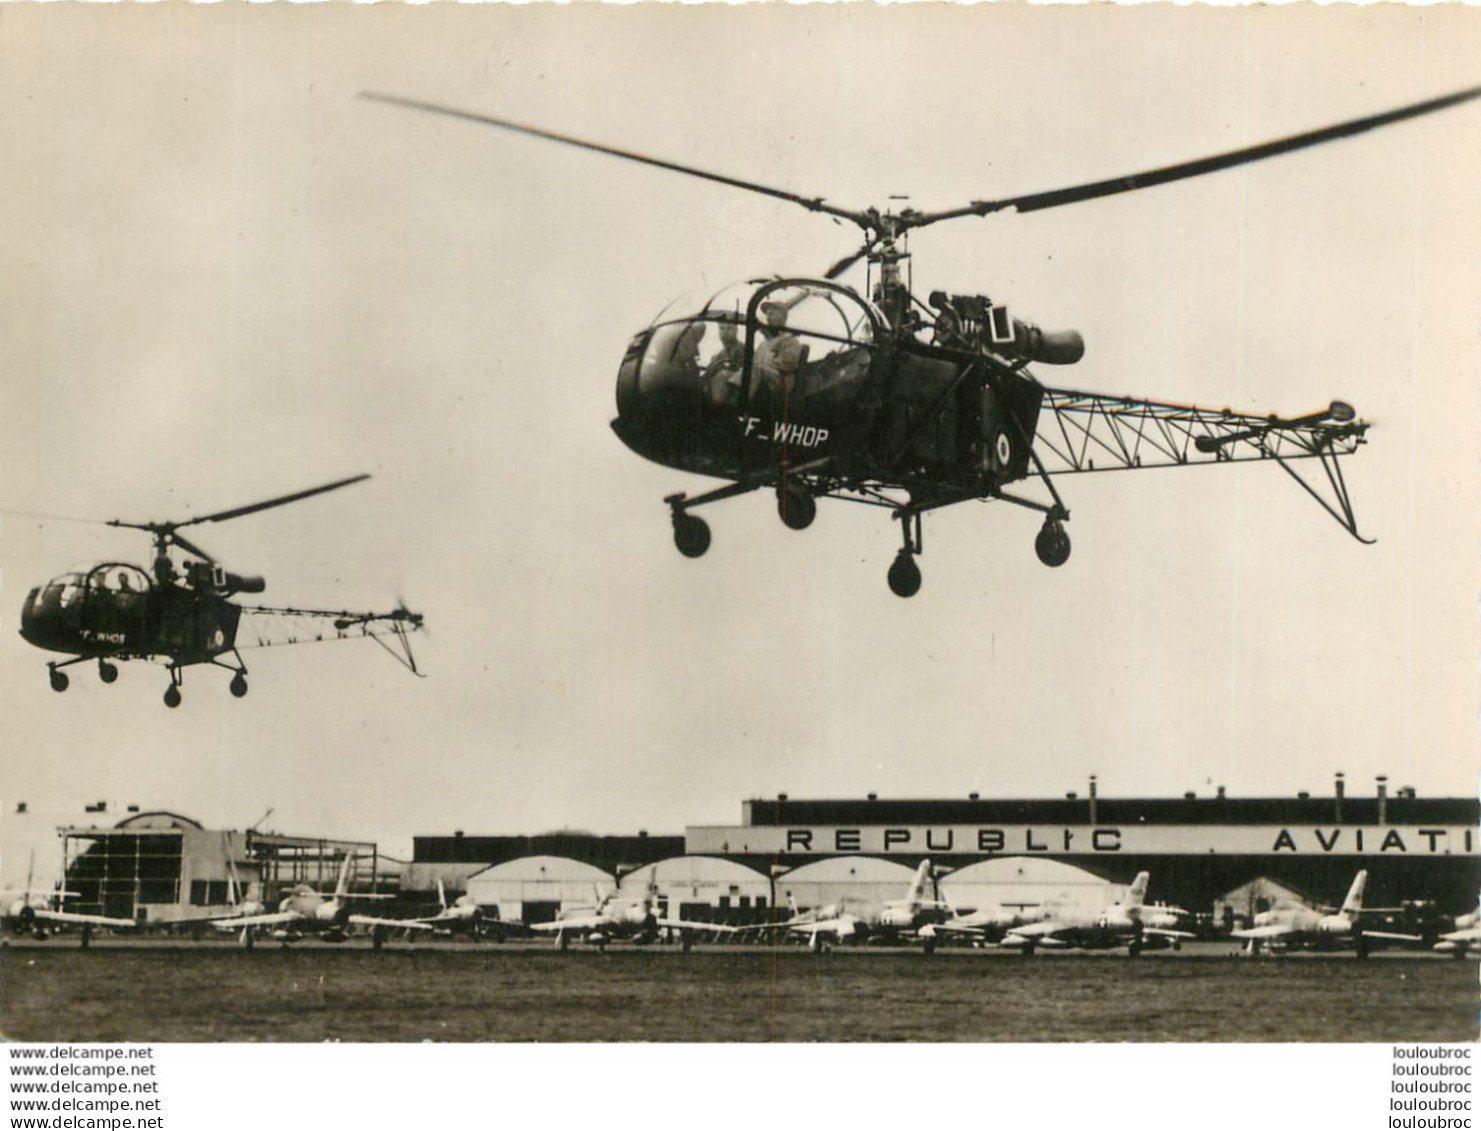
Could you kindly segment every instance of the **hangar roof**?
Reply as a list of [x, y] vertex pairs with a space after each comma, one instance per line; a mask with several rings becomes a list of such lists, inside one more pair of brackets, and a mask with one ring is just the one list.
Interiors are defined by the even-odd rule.
[[662, 884], [736, 884], [759, 885], [769, 890], [770, 882], [767, 876], [751, 867], [718, 857], [700, 856], [676, 856], [634, 870], [623, 877], [620, 886], [624, 889], [653, 883]]
[[594, 866], [571, 858], [545, 855], [539, 855], [520, 858], [491, 866], [469, 876], [469, 881], [580, 881], [612, 884], [613, 876]]

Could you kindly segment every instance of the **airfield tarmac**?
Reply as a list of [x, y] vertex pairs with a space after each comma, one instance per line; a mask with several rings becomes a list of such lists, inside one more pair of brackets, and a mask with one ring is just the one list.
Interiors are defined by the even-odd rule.
[[21, 1041], [749, 1041], [1007, 1041], [1455, 1042], [1478, 1039], [1477, 963], [1390, 952], [1360, 963], [1348, 955], [1297, 955], [1250, 960], [1233, 957], [1230, 943], [1198, 944], [1130, 959], [1121, 953], [1019, 955], [997, 951], [836, 950], [821, 956], [796, 948], [700, 947], [687, 956], [673, 946], [556, 953], [547, 946], [394, 944], [377, 953], [361, 942], [239, 949], [230, 944], [105, 940], [82, 952], [73, 939], [0, 948], [0, 1035]]

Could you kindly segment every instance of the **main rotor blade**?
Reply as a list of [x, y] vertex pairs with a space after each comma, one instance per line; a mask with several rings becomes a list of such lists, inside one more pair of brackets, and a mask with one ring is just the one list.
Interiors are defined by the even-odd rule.
[[798, 204], [810, 210], [834, 215], [851, 221], [867, 229], [870, 221], [865, 213], [851, 211], [826, 204], [822, 197], [807, 197], [784, 190], [636, 153], [490, 116], [372, 91], [361, 91], [359, 97], [402, 107], [461, 119], [487, 125], [680, 173]]
[[830, 280], [836, 279], [848, 271], [858, 261], [871, 253], [880, 241], [876, 238], [867, 241], [856, 251], [840, 259], [830, 266], [823, 278]]
[[185, 526], [202, 523], [223, 521], [279, 506], [331, 491], [370, 478], [370, 474], [361, 474], [324, 485], [269, 500], [185, 520], [171, 525], [172, 530]]
[[1209, 157], [1076, 186], [986, 202], [978, 201], [965, 207], [932, 214], [921, 214], [909, 227], [919, 227], [942, 220], [967, 215], [982, 215], [1010, 209], [1025, 213], [1133, 191], [1220, 171], [1347, 137], [1452, 107], [1481, 97], [1481, 87], [1475, 87], [1386, 112]]

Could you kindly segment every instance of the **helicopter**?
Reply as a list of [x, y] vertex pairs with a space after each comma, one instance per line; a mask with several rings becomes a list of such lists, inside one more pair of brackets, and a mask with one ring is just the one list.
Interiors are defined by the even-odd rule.
[[[909, 232], [949, 220], [1055, 208], [1217, 172], [1430, 114], [1481, 97], [1481, 86], [1222, 154], [1095, 182], [935, 211], [844, 208], [827, 200], [482, 114], [390, 94], [363, 91], [360, 97], [411, 110], [457, 118], [765, 195], [859, 227], [864, 243], [817, 278], [761, 277], [717, 291], [698, 311], [661, 315], [631, 339], [619, 368], [613, 430], [632, 451], [658, 464], [727, 481], [710, 491], [667, 495], [676, 548], [691, 559], [708, 552], [712, 532], [696, 508], [760, 490], [774, 492], [781, 521], [795, 531], [811, 526], [821, 497], [885, 508], [900, 525], [902, 544], [886, 576], [892, 593], [909, 598], [921, 587], [922, 514], [972, 500], [1007, 502], [1043, 516], [1033, 546], [1043, 565], [1061, 567], [1070, 557], [1069, 510], [1054, 479], [1072, 473], [1259, 461], [1278, 465], [1354, 538], [1363, 543], [1340, 462], [1364, 445], [1369, 426], [1346, 401], [1295, 415], [1245, 413], [1053, 387], [1040, 382], [1028, 365], [1072, 366], [1085, 352], [1077, 331], [1044, 331], [986, 295], [935, 292], [918, 299], [906, 270]], [[862, 259], [870, 272], [863, 292], [837, 281]], [[1030, 497], [1014, 485], [1036, 479], [1043, 493]]]
[[[424, 617], [401, 606], [386, 614], [244, 605], [229, 600], [235, 595], [263, 593], [265, 579], [226, 571], [212, 555], [179, 532], [184, 527], [233, 519], [329, 492], [370, 478], [362, 474], [280, 497], [178, 521], [140, 522], [107, 519], [105, 525], [146, 531], [154, 541], [152, 569], [118, 561], [106, 561], [67, 572], [30, 591], [22, 608], [20, 635], [33, 646], [75, 657], [48, 663], [51, 688], [64, 693], [70, 681], [64, 667], [95, 660], [101, 682], [111, 685], [118, 677], [117, 661], [161, 659], [171, 676], [163, 700], [170, 709], [181, 705], [182, 668], [207, 663], [233, 672], [229, 690], [238, 699], [248, 694], [247, 669], [238, 649], [357, 637], [372, 638], [408, 669], [419, 676], [408, 636], [422, 627]], [[254, 628], [255, 643], [239, 643], [239, 631], [245, 619]], [[170, 552], [176, 547], [196, 558], [177, 567]]]

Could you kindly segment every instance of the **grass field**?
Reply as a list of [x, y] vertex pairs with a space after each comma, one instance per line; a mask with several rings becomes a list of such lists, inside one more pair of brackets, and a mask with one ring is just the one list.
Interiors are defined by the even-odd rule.
[[1020, 956], [991, 952], [836, 951], [823, 957], [792, 949], [716, 948], [683, 955], [674, 948], [614, 949], [607, 953], [484, 946], [389, 947], [378, 954], [357, 944], [243, 951], [227, 946], [97, 944], [87, 952], [57, 940], [55, 944], [0, 949], [0, 1034], [22, 1041], [938, 1041], [1465, 1041], [1477, 1039], [1477, 964], [1389, 953], [1361, 963], [1342, 956], [1299, 956], [1251, 961], [1232, 958], [1227, 945], [1129, 959], [1120, 954]]

